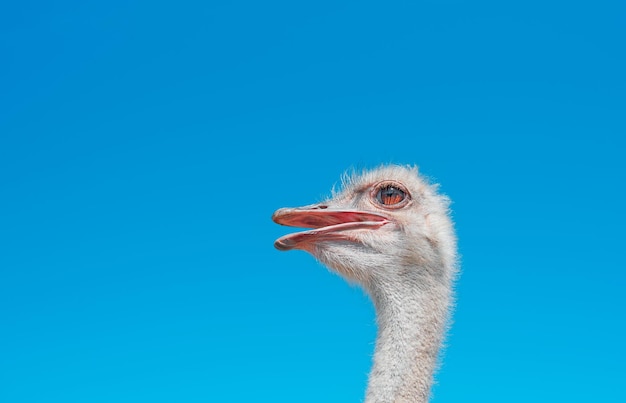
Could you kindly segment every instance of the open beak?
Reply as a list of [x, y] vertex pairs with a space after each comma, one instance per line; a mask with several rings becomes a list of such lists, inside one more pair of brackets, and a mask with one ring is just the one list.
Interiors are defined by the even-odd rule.
[[300, 249], [310, 251], [315, 244], [324, 241], [355, 241], [350, 235], [350, 231], [361, 229], [377, 229], [390, 222], [388, 218], [376, 213], [354, 210], [334, 210], [325, 205], [312, 205], [299, 208], [283, 208], [276, 211], [271, 218], [278, 224], [294, 227], [312, 228], [312, 230], [290, 234], [277, 239], [273, 245], [278, 249], [284, 251], [295, 249]]

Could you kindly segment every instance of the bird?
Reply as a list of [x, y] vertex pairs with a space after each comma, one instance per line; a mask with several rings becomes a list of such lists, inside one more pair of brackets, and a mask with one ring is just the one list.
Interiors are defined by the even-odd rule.
[[295, 208], [279, 208], [271, 217], [276, 224], [307, 229], [280, 237], [273, 244], [279, 251], [304, 250], [349, 282], [361, 286], [373, 301], [376, 315], [377, 331], [372, 367], [368, 377], [365, 403], [406, 402], [415, 403], [429, 402], [434, 374], [438, 368], [441, 346], [450, 326], [450, 312], [455, 302], [453, 288], [458, 272], [457, 241], [451, 214], [449, 198], [439, 192], [439, 185], [431, 183], [419, 173], [416, 166], [394, 165], [382, 165], [374, 169], [344, 174], [341, 189], [322, 202]]

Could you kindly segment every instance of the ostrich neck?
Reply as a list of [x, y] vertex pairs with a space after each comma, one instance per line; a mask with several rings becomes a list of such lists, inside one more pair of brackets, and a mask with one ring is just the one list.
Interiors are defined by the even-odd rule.
[[390, 282], [369, 290], [376, 307], [378, 330], [373, 366], [370, 374], [365, 403], [403, 402], [422, 403], [428, 402], [433, 373], [437, 364], [438, 353], [446, 327], [448, 307], [450, 302], [450, 287], [439, 279], [426, 277], [418, 279], [404, 279]]

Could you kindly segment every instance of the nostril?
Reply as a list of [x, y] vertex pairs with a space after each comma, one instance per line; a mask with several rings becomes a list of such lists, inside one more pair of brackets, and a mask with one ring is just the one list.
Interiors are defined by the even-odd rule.
[[329, 207], [326, 205], [319, 205], [318, 208], [321, 209], [326, 209]]

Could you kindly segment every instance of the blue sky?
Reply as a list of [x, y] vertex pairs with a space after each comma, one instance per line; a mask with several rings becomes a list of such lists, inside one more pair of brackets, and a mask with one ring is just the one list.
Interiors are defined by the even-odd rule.
[[0, 385], [0, 402], [358, 402], [363, 396], [375, 336], [374, 311], [364, 292], [343, 282], [303, 252], [280, 253], [272, 247], [273, 240], [289, 231], [270, 222], [276, 208], [312, 203], [325, 196], [344, 170], [388, 163], [416, 164], [452, 198], [462, 260], [457, 308], [432, 402], [554, 402], [625, 401], [626, 355], [626, 266], [623, 252], [626, 110], [625, 6], [619, 2], [445, 1], [405, 2], [198, 2], [110, 1], [101, 3], [24, 1], [0, 6]]

